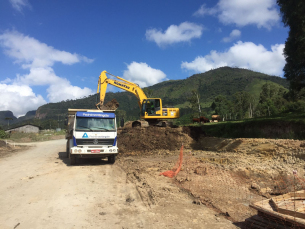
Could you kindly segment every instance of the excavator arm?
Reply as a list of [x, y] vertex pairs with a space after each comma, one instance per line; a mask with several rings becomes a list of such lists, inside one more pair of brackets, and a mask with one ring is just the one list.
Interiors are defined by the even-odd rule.
[[[129, 92], [133, 94], [137, 97], [139, 106], [141, 113], [141, 119], [145, 120], [151, 124], [159, 123], [159, 120], [170, 119], [174, 119], [179, 118], [180, 115], [179, 108], [167, 107], [163, 106], [161, 98], [148, 98], [138, 84], [133, 83], [122, 78], [111, 74], [106, 71], [102, 71], [99, 77], [97, 91], [100, 95], [100, 101], [96, 105], [98, 109], [102, 109], [105, 98], [107, 86], [109, 84]], [[116, 79], [109, 79], [106, 74], [113, 75]], [[165, 123], [164, 121], [161, 123]]]
[[[137, 97], [138, 101], [138, 104], [141, 110], [143, 100], [147, 99], [147, 97], [141, 88], [136, 84], [117, 76], [115, 76], [105, 71], [101, 72], [101, 73], [99, 77], [97, 91], [100, 95], [100, 100], [98, 104], [96, 104], [97, 108], [98, 108], [103, 105], [106, 93], [107, 85], [109, 84], [129, 92], [133, 94]], [[117, 78], [118, 80], [109, 79], [106, 74], [109, 74]]]

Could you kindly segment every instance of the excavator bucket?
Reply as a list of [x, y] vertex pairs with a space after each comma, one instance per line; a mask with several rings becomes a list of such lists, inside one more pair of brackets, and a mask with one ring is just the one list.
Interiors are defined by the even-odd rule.
[[100, 103], [96, 104], [97, 108], [100, 110], [114, 110], [118, 109], [119, 105], [119, 104], [116, 99], [112, 99], [112, 100], [103, 105], [103, 104]]

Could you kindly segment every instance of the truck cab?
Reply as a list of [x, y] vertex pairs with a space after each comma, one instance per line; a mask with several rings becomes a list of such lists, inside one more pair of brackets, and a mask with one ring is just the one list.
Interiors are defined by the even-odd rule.
[[114, 163], [116, 157], [118, 153], [117, 140], [117, 127], [115, 115], [114, 111], [89, 110], [77, 109], [69, 109], [68, 112], [69, 113], [66, 137], [67, 141], [67, 155], [70, 160], [70, 164], [72, 165], [76, 163], [76, 158], [108, 158], [108, 163]]

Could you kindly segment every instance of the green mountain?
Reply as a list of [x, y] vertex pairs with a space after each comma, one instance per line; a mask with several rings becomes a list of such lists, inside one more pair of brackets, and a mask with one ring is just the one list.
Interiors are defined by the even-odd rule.
[[[9, 111], [0, 111], [0, 125], [5, 126], [3, 127], [8, 128], [8, 124], [10, 124], [10, 127], [19, 123], [22, 123], [28, 120], [32, 120], [35, 117], [36, 111], [37, 110], [33, 110], [26, 113], [27, 114], [18, 118], [16, 118], [13, 114], [13, 112]], [[9, 119], [9, 120], [6, 119], [10, 118]]]
[[11, 122], [17, 119], [13, 114], [12, 112], [7, 110], [8, 111], [0, 111], [0, 124], [4, 126], [13, 123]]
[[[192, 90], [196, 90], [199, 92], [203, 109], [206, 114], [211, 113], [210, 106], [214, 98], [219, 95], [223, 95], [229, 98], [235, 93], [241, 91], [248, 91], [258, 99], [262, 86], [267, 82], [273, 83], [288, 89], [289, 85], [286, 79], [280, 77], [272, 76], [244, 69], [227, 67], [223, 67], [199, 74], [195, 74], [183, 80], [171, 80], [162, 82], [146, 88], [153, 94], [150, 97], [162, 98], [163, 106], [165, 105], [179, 107], [180, 109], [181, 116], [191, 113], [187, 99], [190, 95]], [[68, 100], [56, 103], [48, 103], [38, 108], [35, 118], [39, 119], [53, 119], [63, 123], [68, 108], [90, 109], [94, 109], [99, 95], [92, 95], [90, 96], [75, 100]], [[126, 120], [134, 120], [139, 118], [140, 114], [140, 110], [135, 96], [128, 92], [110, 93], [112, 92], [106, 94], [105, 103], [115, 98], [119, 102], [120, 106], [118, 110], [122, 110], [126, 111]]]
[[156, 91], [161, 98], [181, 107], [185, 107], [186, 103], [181, 103], [186, 101], [185, 97], [192, 89], [198, 90], [202, 103], [209, 105], [217, 95], [222, 95], [229, 97], [235, 93], [241, 91], [246, 91], [255, 95], [258, 99], [262, 86], [267, 82], [272, 82], [280, 85], [288, 89], [289, 85], [288, 81], [280, 77], [272, 76], [248, 70], [236, 68], [224, 67], [223, 67], [203, 73], [193, 75], [185, 80], [169, 81], [164, 82], [151, 86], [150, 89]]

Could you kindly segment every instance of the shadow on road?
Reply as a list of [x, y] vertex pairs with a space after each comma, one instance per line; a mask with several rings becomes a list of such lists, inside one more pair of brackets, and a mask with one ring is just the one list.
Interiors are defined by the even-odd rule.
[[233, 224], [237, 227], [243, 229], [252, 228], [248, 226], [250, 226], [247, 222], [243, 221], [244, 222], [234, 222]]
[[[71, 165], [74, 166], [88, 166], [101, 165], [105, 165], [109, 164], [107, 161], [107, 159], [93, 158], [77, 158], [76, 163], [75, 165]], [[62, 160], [62, 162], [68, 166], [70, 166], [70, 162], [69, 158], [66, 157], [66, 152], [58, 152], [58, 158]]]

